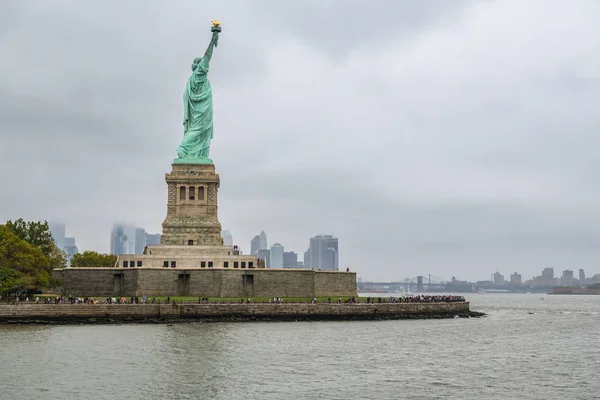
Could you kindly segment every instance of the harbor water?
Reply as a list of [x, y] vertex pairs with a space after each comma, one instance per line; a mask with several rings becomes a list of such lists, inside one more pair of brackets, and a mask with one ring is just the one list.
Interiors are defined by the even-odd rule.
[[467, 294], [472, 310], [488, 313], [485, 318], [469, 319], [335, 322], [209, 323], [101, 325], [0, 325], [0, 398], [73, 399], [348, 399], [590, 399], [599, 397], [600, 382], [597, 378], [600, 367], [600, 296], [558, 296], [534, 294]]

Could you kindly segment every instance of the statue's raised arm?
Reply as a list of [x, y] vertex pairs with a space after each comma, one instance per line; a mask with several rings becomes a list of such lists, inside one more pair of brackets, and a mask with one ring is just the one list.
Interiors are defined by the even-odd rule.
[[205, 59], [206, 57], [207, 63], [211, 59], [214, 47], [217, 47], [218, 43], [218, 32], [213, 32], [213, 34], [210, 42], [207, 49], [206, 50], [204, 56]]
[[221, 29], [219, 21], [212, 21], [212, 37], [204, 56], [194, 59], [192, 66], [192, 73], [188, 80], [183, 98], [184, 108], [184, 116], [183, 120], [184, 130], [184, 136], [180, 145], [177, 149], [178, 157], [173, 163], [196, 163], [211, 164], [212, 162], [209, 157], [210, 142], [213, 137], [213, 117], [212, 90], [208, 80], [209, 64], [214, 49], [218, 44], [218, 39]]
[[207, 61], [210, 61], [213, 52], [213, 48], [218, 46], [218, 42], [219, 34], [221, 31], [220, 22], [217, 20], [211, 21], [213, 24], [211, 30], [213, 33], [211, 40], [207, 49], [204, 56], [205, 57], [207, 58]]

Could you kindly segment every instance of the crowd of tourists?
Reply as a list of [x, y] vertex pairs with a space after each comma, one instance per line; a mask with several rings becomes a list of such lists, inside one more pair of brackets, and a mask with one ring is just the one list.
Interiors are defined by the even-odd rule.
[[164, 297], [147, 297], [149, 296], [137, 297], [137, 296], [128, 298], [124, 297], [108, 297], [104, 298], [92, 297], [56, 296], [55, 297], [45, 296], [41, 297], [37, 296], [31, 299], [27, 296], [21, 299], [22, 296], [15, 296], [14, 300], [6, 297], [6, 301], [10, 304], [17, 305], [22, 303], [27, 304], [35, 303], [36, 304], [82, 304], [86, 305], [101, 304], [162, 304], [170, 304], [171, 300], [170, 296]]
[[150, 297], [145, 295], [141, 297], [136, 296], [128, 298], [124, 297], [108, 297], [104, 300], [106, 304], [165, 304], [170, 304], [171, 300], [170, 296], [164, 297]]
[[[36, 296], [33, 300], [28, 297], [22, 300], [18, 296], [10, 303], [15, 304], [23, 303], [48, 304], [83, 304], [87, 305], [102, 304], [170, 304], [171, 300], [170, 296], [164, 297], [150, 297], [145, 295], [141, 297], [136, 296], [128, 298], [124, 297], [107, 297], [103, 299], [96, 297], [77, 297], [69, 296], [43, 297], [41, 298]], [[371, 297], [361, 298], [351, 297], [342, 299], [342, 297], [321, 299], [314, 297], [308, 300], [309, 303], [348, 303], [355, 304], [360, 303], [364, 304], [391, 303], [440, 303], [465, 302], [464, 296], [452, 295], [409, 295], [411, 296], [391, 297]], [[238, 303], [247, 303], [256, 302], [261, 303], [266, 302], [274, 304], [280, 304], [284, 302], [293, 303], [306, 302], [306, 300], [293, 299], [283, 300], [285, 298], [275, 297], [265, 301], [256, 301], [256, 299], [246, 298], [239, 299]], [[219, 303], [231, 303], [236, 301], [230, 301], [216, 300], [210, 301], [208, 297], [198, 297], [198, 304]]]
[[369, 303], [438, 303], [461, 302], [465, 301], [464, 296], [450, 295], [416, 295], [412, 296], [392, 297], [367, 297], [366, 302]]

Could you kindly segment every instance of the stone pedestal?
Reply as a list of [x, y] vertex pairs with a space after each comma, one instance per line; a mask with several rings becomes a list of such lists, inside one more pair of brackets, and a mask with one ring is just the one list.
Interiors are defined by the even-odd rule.
[[163, 229], [160, 245], [223, 246], [223, 242], [221, 234], [221, 225], [218, 219], [218, 198], [217, 194], [220, 182], [219, 175], [215, 173], [215, 166], [211, 164], [173, 164], [171, 173], [165, 174], [168, 189], [167, 215], [162, 225]]

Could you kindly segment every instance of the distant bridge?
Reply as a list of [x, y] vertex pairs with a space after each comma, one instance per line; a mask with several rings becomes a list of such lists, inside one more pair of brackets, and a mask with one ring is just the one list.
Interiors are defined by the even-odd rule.
[[359, 292], [400, 292], [405, 293], [429, 291], [443, 290], [448, 282], [449, 281], [429, 274], [404, 279], [404, 281], [380, 282], [364, 281], [358, 283]]

